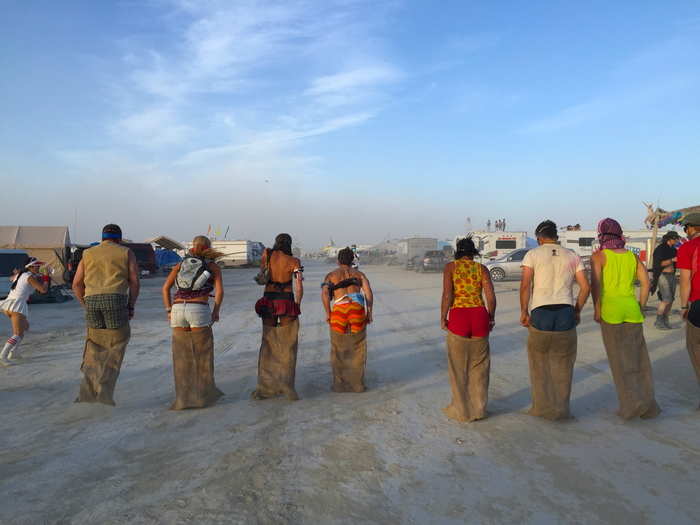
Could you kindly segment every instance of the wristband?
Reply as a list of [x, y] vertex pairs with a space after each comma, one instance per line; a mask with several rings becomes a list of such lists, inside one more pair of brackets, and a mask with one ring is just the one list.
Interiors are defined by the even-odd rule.
[[680, 309], [683, 310], [688, 310], [689, 308], [689, 306], [685, 305], [687, 306], [681, 306]]

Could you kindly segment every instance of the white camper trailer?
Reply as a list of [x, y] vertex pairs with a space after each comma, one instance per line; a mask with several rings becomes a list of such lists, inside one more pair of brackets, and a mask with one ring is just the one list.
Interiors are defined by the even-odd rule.
[[[585, 257], [590, 257], [594, 251], [598, 249], [597, 232], [594, 230], [579, 230], [577, 231], [563, 231], [559, 233], [560, 241], [563, 246], [572, 250], [580, 256]], [[639, 256], [642, 261], [646, 261], [646, 255], [650, 248], [652, 232], [648, 230], [624, 230], [624, 235], [626, 242], [626, 248]]]
[[[505, 256], [514, 251], [520, 249], [527, 247], [527, 236], [526, 232], [499, 232], [475, 231], [471, 235], [477, 249], [480, 251], [482, 260], [491, 260]], [[454, 246], [455, 250], [457, 240], [465, 236], [456, 236], [454, 242]]]

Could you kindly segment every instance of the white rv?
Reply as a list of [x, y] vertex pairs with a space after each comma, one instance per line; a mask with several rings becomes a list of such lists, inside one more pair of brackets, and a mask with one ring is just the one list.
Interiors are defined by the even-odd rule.
[[[527, 232], [504, 232], [500, 231], [496, 232], [474, 231], [471, 235], [477, 249], [480, 251], [482, 260], [493, 260], [507, 255], [513, 251], [527, 247]], [[454, 242], [454, 247], [456, 250], [456, 241], [465, 236], [456, 236]]]
[[[223, 256], [216, 261], [222, 268], [227, 268], [258, 264], [261, 259], [264, 246], [259, 242], [247, 240], [211, 240], [212, 248], [223, 253]], [[187, 242], [187, 249], [191, 249], [191, 242]]]

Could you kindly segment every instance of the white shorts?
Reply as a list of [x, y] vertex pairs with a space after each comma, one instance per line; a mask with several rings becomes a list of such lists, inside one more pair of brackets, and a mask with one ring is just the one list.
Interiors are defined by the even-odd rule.
[[176, 303], [172, 305], [170, 319], [172, 328], [198, 328], [210, 326], [212, 324], [211, 317], [211, 312], [208, 304], [200, 303]]

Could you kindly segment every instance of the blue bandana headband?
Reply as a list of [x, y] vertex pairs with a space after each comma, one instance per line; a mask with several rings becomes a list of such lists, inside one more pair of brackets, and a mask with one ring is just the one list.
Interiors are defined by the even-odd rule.
[[102, 234], [102, 238], [103, 240], [112, 239], [121, 239], [122, 235], [117, 233], [103, 232]]

